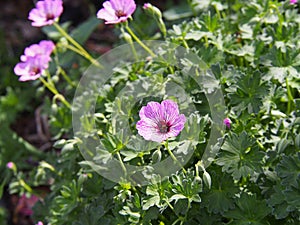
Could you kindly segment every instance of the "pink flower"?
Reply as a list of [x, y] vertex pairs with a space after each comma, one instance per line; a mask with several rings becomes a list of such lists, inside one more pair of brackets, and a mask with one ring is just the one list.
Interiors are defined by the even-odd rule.
[[8, 162], [6, 165], [7, 168], [12, 169], [14, 168], [15, 164], [12, 162]]
[[29, 198], [28, 199], [24, 193], [19, 200], [18, 203], [17, 207], [17, 211], [25, 216], [31, 216], [33, 213], [32, 209], [33, 207], [39, 199], [37, 196], [33, 195]]
[[43, 222], [39, 221], [38, 222], [36, 225], [43, 225]]
[[63, 8], [62, 4], [63, 4], [62, 0], [42, 0], [37, 2], [36, 7], [37, 8], [32, 9], [29, 14], [28, 19], [33, 21], [32, 26], [40, 27], [43, 26], [51, 25], [56, 21], [57, 21], [59, 17], [62, 13], [63, 12]]
[[226, 127], [230, 129], [232, 121], [228, 118], [225, 118], [223, 121], [224, 125], [228, 126]]
[[19, 80], [22, 81], [35, 80], [39, 78], [44, 70], [48, 68], [49, 62], [51, 61], [51, 57], [50, 56], [53, 51], [55, 47], [54, 43], [51, 41], [42, 41], [38, 44], [34, 44], [28, 47], [24, 50], [24, 55], [20, 56], [21, 62], [17, 64], [14, 68], [14, 71], [16, 75], [20, 76]]
[[290, 4], [297, 4], [297, 0], [290, 0]]
[[186, 119], [184, 115], [182, 114], [179, 115], [178, 105], [171, 100], [163, 100], [160, 105], [158, 102], [150, 102], [145, 106], [142, 107], [139, 113], [140, 119], [137, 123], [136, 126], [138, 133], [142, 136], [147, 140], [149, 140], [161, 143], [163, 141], [171, 137], [175, 137], [183, 130]]
[[43, 40], [38, 43], [40, 44], [34, 44], [26, 48], [25, 47], [24, 53], [25, 54], [21, 56], [21, 60], [24, 61], [26, 61], [28, 57], [33, 57], [38, 55], [48, 57], [49, 61], [51, 60], [50, 56], [53, 51], [55, 47], [54, 43], [51, 41], [45, 40]]
[[151, 5], [150, 3], [146, 3], [143, 5], [143, 9], [147, 9], [152, 6]]
[[97, 18], [106, 20], [105, 24], [115, 24], [119, 23], [124, 22], [132, 15], [136, 8], [136, 4], [135, 4], [134, 0], [111, 0], [103, 3], [103, 8], [98, 11], [97, 14]]

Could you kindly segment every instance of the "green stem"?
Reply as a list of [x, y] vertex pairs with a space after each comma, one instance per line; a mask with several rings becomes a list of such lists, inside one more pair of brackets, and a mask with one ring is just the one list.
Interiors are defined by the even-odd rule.
[[132, 50], [134, 56], [137, 61], [138, 61], [138, 58], [135, 47], [134, 46], [131, 36], [127, 33], [125, 32], [123, 27], [121, 27], [121, 31], [125, 40], [129, 45], [130, 43], [130, 46]]
[[180, 220], [181, 222], [181, 218], [180, 217], [176, 219], [172, 224], [172, 225], [176, 225]]
[[31, 187], [27, 184], [26, 183], [22, 178], [21, 180], [20, 178], [19, 183], [27, 192], [32, 193], [33, 191]]
[[63, 95], [59, 94], [59, 93], [55, 87], [47, 82], [44, 78], [41, 77], [39, 78], [40, 80], [48, 89], [49, 90], [54, 94], [54, 99], [58, 99], [69, 108], [71, 109], [71, 106], [69, 102], [67, 102]]
[[50, 74], [49, 70], [45, 70], [45, 75], [46, 73], [47, 80], [50, 86], [54, 87], [55, 90], [55, 85], [51, 78], [51, 74]]
[[128, 25], [126, 22], [125, 27], [125, 28], [128, 32], [139, 45], [143, 48], [153, 57], [155, 57], [156, 56], [153, 51], [146, 46], [134, 33]]
[[195, 176], [198, 177], [199, 177], [199, 170], [198, 165], [199, 161], [195, 166]]
[[288, 102], [287, 110], [287, 114], [291, 114], [290, 113], [292, 109], [293, 100], [294, 100], [290, 87], [288, 83], [288, 78], [286, 78], [286, 86], [287, 90]]
[[185, 39], [183, 38], [185, 37], [182, 37], [182, 41], [185, 48], [188, 49], [189, 49], [189, 47]]
[[58, 94], [58, 92], [55, 87], [47, 82], [44, 78], [41, 77], [39, 78], [40, 80], [45, 86], [46, 88], [47, 86], [48, 90], [50, 90], [54, 95]]
[[125, 179], [127, 175], [127, 170], [123, 162], [120, 154], [118, 150], [116, 153], [117, 156], [123, 171], [124, 171]]
[[70, 109], [71, 109], [71, 106], [69, 102], [67, 102], [63, 95], [59, 94], [56, 94], [55, 96], [54, 94], [53, 101], [57, 101], [55, 100], [58, 99]]
[[205, 42], [205, 47], [208, 48], [209, 44], [208, 42], [208, 38], [205, 34], [204, 36]]
[[59, 60], [57, 53], [57, 51], [53, 52], [55, 53], [55, 57], [54, 57], [56, 65], [58, 69], [57, 70], [57, 75], [61, 74], [64, 78], [72, 87], [76, 87], [76, 86], [73, 82], [68, 76], [64, 70], [60, 65]]
[[76, 86], [71, 80], [63, 69], [63, 68], [59, 66], [58, 68], [59, 72], [67, 82], [68, 83], [73, 87], [77, 87]]
[[168, 145], [168, 141], [166, 141], [165, 144], [165, 146], [169, 154], [175, 163], [176, 163], [180, 166], [184, 173], [186, 173], [187, 172], [180, 162], [178, 160], [176, 157], [169, 148]]
[[85, 57], [85, 56], [82, 51], [81, 51], [75, 47], [71, 45], [68, 44], [66, 47], [68, 49], [84, 57]]
[[53, 25], [59, 32], [60, 33], [74, 46], [76, 47], [78, 51], [74, 51], [77, 53], [81, 55], [91, 62], [93, 64], [101, 68], [102, 68], [102, 65], [89, 54], [81, 45], [66, 32], [59, 24], [55, 22]]

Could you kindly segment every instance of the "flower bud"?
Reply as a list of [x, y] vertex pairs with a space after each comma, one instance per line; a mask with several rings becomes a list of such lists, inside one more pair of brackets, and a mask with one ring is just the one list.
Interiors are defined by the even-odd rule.
[[10, 162], [7, 163], [6, 166], [10, 171], [11, 169], [16, 176], [17, 171], [17, 167], [15, 163], [10, 161]]
[[131, 35], [124, 31], [123, 33], [122, 31], [122, 35], [124, 39], [127, 43], [132, 44], [133, 42]]
[[162, 155], [161, 151], [159, 149], [155, 151], [154, 152], [152, 155], [153, 164], [154, 163], [156, 163], [161, 161]]
[[51, 106], [51, 110], [55, 115], [58, 111], [58, 107], [56, 103], [53, 103]]
[[204, 171], [203, 176], [203, 180], [206, 186], [208, 186], [209, 190], [211, 187], [211, 178], [210, 174], [206, 171]]
[[6, 165], [7, 168], [12, 170], [15, 166], [16, 168], [16, 165], [12, 162], [8, 162]]
[[145, 3], [143, 7], [143, 9], [153, 17], [156, 21], [159, 27], [159, 28], [163, 34], [165, 37], [166, 35], [166, 28], [164, 23], [162, 19], [162, 14], [160, 10], [156, 7], [149, 3]]
[[224, 125], [226, 125], [228, 129], [230, 129], [232, 121], [228, 118], [225, 118], [223, 121]]

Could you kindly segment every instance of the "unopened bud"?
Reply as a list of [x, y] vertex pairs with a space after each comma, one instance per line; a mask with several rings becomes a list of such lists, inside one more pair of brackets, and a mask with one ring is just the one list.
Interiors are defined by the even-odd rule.
[[125, 41], [130, 44], [133, 43], [131, 35], [124, 31], [123, 33], [122, 31], [122, 35]]
[[225, 118], [223, 121], [224, 125], [226, 125], [228, 129], [230, 129], [232, 121], [228, 118]]
[[15, 163], [10, 161], [10, 162], [7, 163], [6, 166], [8, 169], [13, 170], [16, 174], [17, 168], [16, 166]]
[[153, 17], [156, 21], [159, 27], [159, 28], [163, 34], [165, 37], [166, 35], [166, 28], [164, 23], [162, 19], [162, 14], [160, 10], [156, 7], [149, 3], [145, 3], [143, 7], [143, 9]]

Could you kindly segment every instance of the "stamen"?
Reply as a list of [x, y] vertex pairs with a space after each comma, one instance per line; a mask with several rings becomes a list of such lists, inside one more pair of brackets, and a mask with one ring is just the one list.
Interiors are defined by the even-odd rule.
[[164, 121], [160, 121], [158, 124], [158, 128], [161, 133], [168, 133], [170, 130], [170, 125], [169, 125]]
[[126, 12], [125, 14], [122, 10], [117, 10], [116, 9], [115, 14], [117, 17], [121, 17], [126, 16]]
[[40, 73], [41, 72], [40, 68], [35, 67], [35, 68], [32, 69], [32, 75], [35, 75]]
[[53, 14], [47, 14], [46, 16], [47, 22], [49, 20], [53, 20], [55, 18]]

